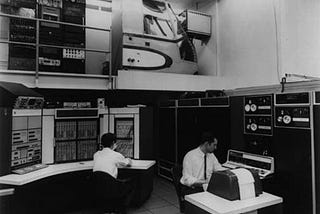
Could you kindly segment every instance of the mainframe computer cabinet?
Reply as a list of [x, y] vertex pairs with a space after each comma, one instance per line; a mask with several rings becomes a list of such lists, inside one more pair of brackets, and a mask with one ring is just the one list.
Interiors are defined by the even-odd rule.
[[189, 99], [171, 100], [167, 102], [161, 103], [159, 110], [160, 114], [159, 121], [159, 126], [158, 165], [158, 174], [164, 178], [171, 179], [171, 172], [170, 170], [174, 164], [178, 164], [182, 165], [183, 159], [186, 153], [192, 149], [196, 148], [200, 144], [202, 132], [207, 131], [213, 133], [217, 138], [219, 142], [218, 148], [215, 152], [216, 156], [221, 163], [225, 162], [227, 155], [227, 151], [230, 146], [229, 132], [230, 128], [229, 107], [229, 97], [211, 97], [209, 98], [195, 98]]
[[100, 110], [100, 135], [105, 134], [103, 133], [111, 132], [115, 134], [117, 138], [117, 151], [123, 154], [124, 156], [136, 159], [154, 159], [153, 150], [153, 109], [150, 107], [126, 107], [124, 108], [108, 108]]

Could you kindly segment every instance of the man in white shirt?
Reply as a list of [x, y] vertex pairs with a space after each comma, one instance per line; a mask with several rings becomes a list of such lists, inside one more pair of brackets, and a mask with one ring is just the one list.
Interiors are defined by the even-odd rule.
[[118, 174], [118, 167], [131, 165], [132, 162], [130, 158], [126, 158], [120, 153], [113, 150], [116, 148], [115, 139], [116, 141], [115, 137], [113, 133], [105, 133], [101, 138], [101, 144], [104, 148], [102, 150], [98, 151], [94, 154], [94, 162], [93, 171], [100, 171], [105, 172], [109, 174], [115, 178], [117, 178]]
[[[132, 162], [130, 158], [126, 158], [120, 153], [113, 150], [116, 148], [116, 139], [114, 133], [104, 133], [101, 138], [101, 144], [104, 148], [102, 150], [98, 151], [94, 154], [94, 159], [93, 172], [102, 173], [100, 172], [106, 173], [113, 177], [115, 182], [112, 181], [112, 188], [106, 184], [100, 187], [106, 189], [106, 191], [113, 195], [112, 196], [121, 200], [116, 202], [122, 205], [124, 209], [120, 213], [126, 213], [124, 208], [128, 207], [134, 195], [135, 191], [135, 182], [136, 182], [134, 178], [127, 179], [127, 181], [117, 179], [118, 175], [118, 167], [131, 165]], [[110, 179], [110, 177], [107, 178]], [[108, 180], [105, 181], [108, 182]]]
[[188, 194], [198, 192], [205, 190], [213, 172], [214, 171], [224, 170], [225, 168], [221, 166], [215, 155], [213, 153], [217, 148], [218, 140], [212, 134], [208, 132], [204, 132], [201, 137], [201, 144], [196, 148], [188, 152], [185, 156], [183, 162], [183, 175], [180, 181], [181, 183], [190, 188], [185, 188], [185, 194]]

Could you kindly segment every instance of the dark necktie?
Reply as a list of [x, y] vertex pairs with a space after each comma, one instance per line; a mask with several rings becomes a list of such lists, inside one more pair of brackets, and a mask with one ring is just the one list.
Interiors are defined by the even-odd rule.
[[207, 179], [206, 170], [207, 167], [205, 166], [207, 165], [206, 154], [204, 156], [204, 179], [206, 180]]

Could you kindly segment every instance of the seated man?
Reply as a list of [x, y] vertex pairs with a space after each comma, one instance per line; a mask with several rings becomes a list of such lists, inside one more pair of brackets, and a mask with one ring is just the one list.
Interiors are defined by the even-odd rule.
[[182, 177], [180, 181], [184, 186], [184, 194], [190, 194], [206, 190], [207, 185], [210, 180], [211, 175], [213, 171], [224, 170], [225, 168], [221, 166], [221, 165], [213, 153], [217, 147], [218, 141], [212, 134], [208, 132], [204, 132], [201, 137], [201, 144], [196, 148], [188, 152], [185, 156], [183, 160], [183, 166]]
[[[103, 172], [108, 174], [117, 180], [118, 172], [118, 167], [131, 165], [132, 161], [128, 158], [126, 158], [120, 153], [113, 151], [116, 147], [115, 141], [116, 139], [114, 133], [107, 133], [102, 135], [101, 140], [101, 144], [104, 148], [102, 150], [98, 151], [94, 154], [94, 159], [93, 172]], [[113, 187], [114, 191], [113, 196], [119, 198], [123, 198], [124, 202], [120, 202], [125, 206], [128, 206], [130, 202], [133, 195], [134, 189], [134, 185], [131, 183], [115, 182], [119, 184], [119, 187]]]

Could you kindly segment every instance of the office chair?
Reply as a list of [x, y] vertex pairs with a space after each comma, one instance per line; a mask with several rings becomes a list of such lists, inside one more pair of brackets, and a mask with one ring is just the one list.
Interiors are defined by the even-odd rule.
[[99, 212], [112, 212], [124, 214], [126, 213], [126, 208], [129, 204], [128, 197], [133, 189], [131, 179], [124, 180], [116, 179], [107, 173], [100, 171], [94, 171], [93, 174], [93, 184], [95, 200], [95, 206]]
[[171, 168], [171, 172], [173, 180], [174, 185], [178, 199], [179, 203], [180, 211], [182, 213], [184, 213], [184, 197], [185, 195], [183, 190], [183, 186], [180, 182], [181, 176], [182, 178], [182, 166], [178, 164], [176, 164]]

